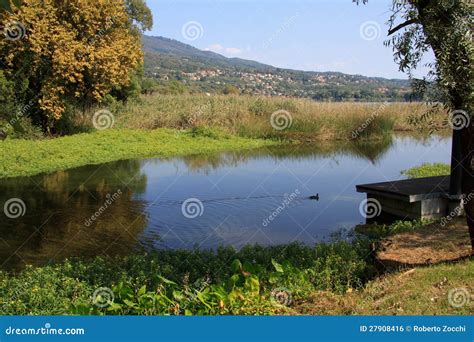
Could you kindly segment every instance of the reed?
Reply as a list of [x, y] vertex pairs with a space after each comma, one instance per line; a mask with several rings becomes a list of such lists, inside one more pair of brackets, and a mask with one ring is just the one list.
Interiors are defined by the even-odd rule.
[[394, 103], [316, 102], [311, 100], [279, 97], [264, 97], [221, 95], [161, 95], [145, 96], [124, 106], [116, 106], [113, 110], [117, 117], [116, 126], [126, 128], [151, 129], [161, 128], [192, 129], [203, 127], [219, 127], [230, 133], [252, 138], [275, 138], [289, 140], [320, 140], [365, 139], [379, 138], [396, 131], [412, 131], [429, 130], [434, 126], [441, 127], [445, 113], [441, 110], [434, 112], [430, 123], [423, 127], [411, 125], [413, 117], [418, 117], [429, 110], [429, 106], [422, 103]]

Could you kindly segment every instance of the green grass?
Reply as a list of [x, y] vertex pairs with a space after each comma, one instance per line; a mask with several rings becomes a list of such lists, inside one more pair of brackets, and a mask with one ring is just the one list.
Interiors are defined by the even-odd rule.
[[385, 224], [371, 224], [359, 225], [355, 227], [355, 232], [363, 235], [372, 239], [382, 239], [391, 235], [397, 234], [401, 233], [414, 231], [421, 228], [433, 222], [429, 220], [415, 220], [413, 221], [397, 221], [389, 225]]
[[450, 166], [446, 164], [440, 163], [435, 163], [431, 164], [429, 163], [425, 163], [420, 166], [412, 168], [407, 170], [402, 171], [401, 174], [411, 179], [418, 178], [437, 176], [450, 175]]
[[80, 134], [53, 139], [34, 140], [26, 140], [8, 139], [0, 143], [0, 178], [34, 175], [39, 173], [56, 171], [85, 165], [96, 164], [123, 159], [153, 157], [164, 157], [204, 153], [208, 153], [225, 150], [235, 150], [248, 149], [275, 144], [276, 142], [231, 136], [218, 130], [204, 129], [189, 131], [181, 131], [169, 129], [144, 130], [124, 129], [110, 129], [106, 130]]
[[[238, 252], [230, 248], [222, 248], [217, 251], [159, 251], [149, 255], [136, 255], [112, 260], [98, 257], [92, 260], [79, 259], [66, 261], [61, 264], [41, 267], [29, 267], [17, 275], [0, 272], [0, 310], [7, 315], [94, 314], [271, 314], [287, 312], [293, 300], [304, 298], [314, 290], [325, 290], [343, 293], [349, 288], [360, 287], [368, 278], [373, 270], [367, 261], [369, 245], [359, 242], [340, 242], [332, 244], [322, 244], [312, 247], [296, 244], [274, 247], [246, 247]], [[103, 287], [112, 288], [115, 299], [112, 305], [102, 308], [94, 305], [94, 291]], [[275, 292], [283, 292], [292, 298], [283, 305], [275, 298]]]
[[[18, 274], [0, 273], [0, 311], [6, 315], [62, 315], [66, 314], [97, 315], [153, 315], [288, 314], [335, 315], [372, 314], [441, 315], [474, 314], [474, 304], [471, 299], [459, 307], [450, 304], [449, 295], [455, 291], [469, 296], [473, 294], [474, 259], [400, 271], [374, 278], [375, 270], [370, 259], [369, 244], [359, 241], [354, 243], [342, 242], [308, 247], [296, 244], [274, 247], [247, 247], [238, 253], [230, 248], [222, 248], [216, 253], [208, 251], [162, 251], [147, 255], [139, 255], [113, 259], [96, 258], [91, 260], [79, 259], [68, 260], [60, 264], [26, 269]], [[103, 296], [94, 296], [95, 291], [106, 287], [112, 291], [114, 300], [103, 307], [96, 305], [103, 302]]]
[[[70, 259], [58, 264], [27, 268], [17, 273], [0, 272], [0, 313], [7, 315], [62, 315], [66, 314], [97, 315], [151, 315], [292, 314], [338, 315], [355, 314], [474, 314], [474, 304], [471, 299], [459, 307], [449, 304], [449, 294], [455, 291], [471, 296], [474, 292], [474, 259], [436, 265], [385, 274], [381, 274], [373, 257], [373, 246], [377, 239], [356, 238], [352, 243], [343, 241], [309, 247], [297, 243], [272, 247], [248, 246], [237, 252], [231, 248], [221, 248], [216, 251], [188, 250], [166, 250], [117, 258]], [[410, 225], [398, 223], [388, 230], [387, 234], [415, 229], [421, 225], [416, 222]], [[104, 302], [104, 287], [113, 293], [114, 300], [102, 307], [97, 305]], [[93, 296], [99, 289], [101, 296]]]
[[[466, 260], [455, 263], [447, 263], [397, 272], [372, 280], [361, 289], [342, 295], [325, 292], [319, 292], [312, 295], [295, 309], [299, 314], [326, 315], [470, 315], [474, 314], [474, 303], [472, 297], [474, 293], [473, 281], [474, 277], [474, 259]], [[452, 305], [449, 300], [450, 294], [453, 299], [457, 293], [457, 305]]]

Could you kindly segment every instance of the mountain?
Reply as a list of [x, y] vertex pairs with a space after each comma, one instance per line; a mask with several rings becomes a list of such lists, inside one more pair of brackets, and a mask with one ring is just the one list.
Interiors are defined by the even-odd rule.
[[367, 77], [359, 75], [350, 75], [338, 72], [310, 72], [279, 68], [254, 61], [237, 58], [229, 58], [213, 52], [201, 50], [173, 39], [159, 37], [143, 36], [143, 48], [145, 55], [145, 72], [146, 76], [160, 80], [179, 80], [193, 91], [212, 92], [225, 92], [229, 87], [238, 88], [240, 92], [257, 95], [288, 96], [311, 98], [318, 100], [338, 100], [376, 101], [387, 100], [394, 101], [413, 99], [410, 87], [409, 81], [398, 79], [388, 79], [377, 77]]

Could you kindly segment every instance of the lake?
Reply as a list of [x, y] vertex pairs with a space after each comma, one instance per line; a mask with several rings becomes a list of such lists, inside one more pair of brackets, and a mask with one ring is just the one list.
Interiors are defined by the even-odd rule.
[[282, 146], [248, 151], [163, 159], [129, 160], [84, 167], [37, 176], [0, 180], [0, 205], [13, 198], [24, 201], [24, 215], [17, 218], [0, 215], [0, 257], [2, 269], [22, 268], [26, 264], [42, 264], [74, 256], [108, 256], [126, 254], [141, 250], [191, 248], [211, 249], [223, 245], [231, 245], [238, 249], [247, 244], [275, 245], [297, 241], [308, 244], [334, 239], [335, 235], [349, 234], [355, 225], [366, 222], [358, 207], [366, 195], [355, 192], [355, 186], [359, 184], [400, 179], [402, 170], [428, 162], [450, 162], [451, 139], [438, 136], [422, 139], [405, 136], [396, 136], [389, 140], [367, 143], [340, 142], [331, 144]]

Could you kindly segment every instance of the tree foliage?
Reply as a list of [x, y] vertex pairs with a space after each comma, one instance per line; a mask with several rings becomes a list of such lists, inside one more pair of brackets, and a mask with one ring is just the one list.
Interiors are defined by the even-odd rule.
[[[393, 0], [392, 14], [389, 20], [390, 29], [388, 33], [391, 37], [386, 44], [393, 46], [395, 58], [399, 65], [401, 70], [409, 73], [419, 65], [426, 51], [432, 50], [435, 56], [435, 62], [431, 64], [431, 70], [428, 77], [435, 81], [444, 94], [441, 98], [447, 98], [445, 104], [451, 111], [449, 120], [454, 130], [453, 137], [453, 150], [451, 172], [451, 195], [457, 195], [461, 183], [462, 193], [469, 199], [474, 192], [474, 121], [472, 115], [474, 107], [473, 103], [474, 89], [474, 52], [472, 27], [474, 27], [474, 3], [470, 0]], [[464, 206], [470, 233], [472, 248], [474, 254], [474, 200], [464, 200]], [[352, 0], [358, 3], [367, 3], [369, 0]]]
[[[395, 60], [399, 64], [400, 70], [412, 76], [412, 71], [419, 67], [426, 53], [432, 51], [435, 56], [434, 62], [427, 64], [430, 70], [425, 82], [418, 82], [418, 89], [426, 89], [426, 82], [435, 82], [444, 94], [439, 93], [439, 98], [444, 99], [443, 94], [447, 97], [446, 105], [453, 109], [463, 109], [469, 112], [472, 108], [474, 71], [473, 66], [474, 48], [472, 42], [472, 27], [474, 27], [474, 19], [473, 15], [474, 5], [472, 1], [466, 0], [407, 0], [403, 1], [393, 0], [392, 13], [389, 19], [389, 38], [385, 43], [393, 47]], [[369, 0], [352, 0], [358, 3], [367, 3]]]
[[7, 39], [0, 40], [0, 62], [7, 78], [15, 82], [28, 80], [28, 90], [24, 96], [29, 100], [34, 99], [43, 127], [47, 129], [51, 128], [64, 114], [68, 103], [78, 103], [84, 106], [99, 102], [111, 91], [128, 87], [137, 70], [143, 63], [139, 33], [152, 25], [151, 14], [142, 0], [113, 1], [103, 0], [24, 0], [20, 7], [12, 6], [12, 11], [1, 11], [0, 18]]

